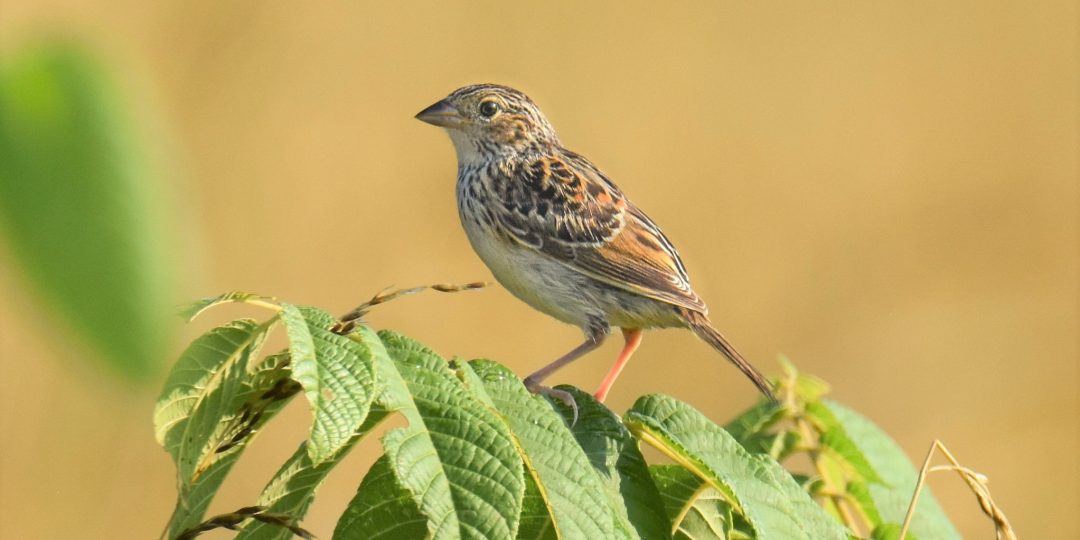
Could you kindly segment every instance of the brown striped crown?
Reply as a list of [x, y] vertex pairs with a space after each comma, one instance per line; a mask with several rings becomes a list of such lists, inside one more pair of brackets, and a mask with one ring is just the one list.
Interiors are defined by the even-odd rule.
[[552, 145], [559, 146], [559, 140], [553, 128], [538, 107], [527, 95], [510, 87], [493, 84], [476, 84], [457, 89], [435, 105], [450, 106], [460, 118], [454, 126], [442, 126], [464, 133], [482, 153], [526, 152], [532, 149]]

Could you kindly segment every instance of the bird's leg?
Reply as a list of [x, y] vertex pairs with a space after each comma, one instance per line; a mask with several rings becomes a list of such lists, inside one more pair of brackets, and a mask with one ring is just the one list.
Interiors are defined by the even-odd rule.
[[642, 330], [639, 328], [623, 328], [622, 331], [624, 336], [625, 342], [624, 348], [601, 383], [594, 395], [598, 401], [604, 402], [611, 387], [625, 366], [627, 362], [640, 344], [642, 339]]
[[530, 392], [549, 396], [560, 400], [573, 410], [573, 420], [572, 424], [576, 422], [578, 412], [576, 402], [570, 393], [545, 386], [541, 384], [548, 376], [583, 355], [599, 347], [606, 337], [606, 332], [591, 332], [585, 341], [561, 357], [533, 373], [524, 379], [524, 385]]
[[572, 350], [556, 360], [529, 375], [524, 381], [525, 386], [531, 390], [535, 388], [549, 376], [556, 371], [585, 354], [595, 349], [601, 345], [606, 336], [603, 332], [589, 335], [586, 341], [576, 347]]

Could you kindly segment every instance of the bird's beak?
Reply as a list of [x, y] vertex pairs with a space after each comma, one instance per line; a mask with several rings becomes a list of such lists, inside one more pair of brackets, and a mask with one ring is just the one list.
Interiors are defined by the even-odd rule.
[[463, 123], [464, 119], [456, 108], [444, 100], [441, 100], [424, 109], [415, 116], [418, 120], [437, 126], [448, 128], [455, 128], [460, 127]]

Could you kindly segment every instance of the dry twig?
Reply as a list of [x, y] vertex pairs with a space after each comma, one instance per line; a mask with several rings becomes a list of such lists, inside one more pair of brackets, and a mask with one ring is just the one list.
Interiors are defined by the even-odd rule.
[[365, 315], [375, 306], [402, 296], [411, 295], [428, 289], [440, 292], [452, 293], [479, 289], [488, 286], [490, 282], [472, 282], [461, 285], [456, 285], [443, 283], [395, 290], [387, 293], [385, 289], [375, 295], [369, 300], [340, 317], [340, 323], [331, 330], [336, 333], [346, 333]]
[[[918, 500], [929, 472], [953, 470], [957, 472], [976, 496], [982, 510], [994, 521], [997, 540], [1018, 540], [1016, 535], [1003, 511], [996, 505], [990, 494], [987, 477], [961, 465], [940, 440], [934, 440], [923, 463], [900, 534], [900, 540], [904, 540], [910, 526]], [[936, 451], [941, 453], [951, 465], [931, 467], [930, 463]]]
[[285, 528], [297, 536], [306, 540], [314, 540], [314, 535], [296, 525], [294, 520], [286, 515], [267, 512], [265, 507], [259, 506], [251, 506], [242, 508], [232, 512], [211, 517], [203, 522], [180, 533], [174, 540], [191, 540], [203, 533], [214, 529], [223, 528], [236, 531], [242, 523], [250, 519]]

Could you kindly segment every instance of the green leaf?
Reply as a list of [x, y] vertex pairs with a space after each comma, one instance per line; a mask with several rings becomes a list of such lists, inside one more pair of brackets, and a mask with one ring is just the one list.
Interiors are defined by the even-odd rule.
[[178, 471], [182, 482], [192, 482], [215, 460], [222, 457], [220, 449], [233, 437], [244, 421], [241, 410], [254, 390], [248, 379], [247, 369], [250, 362], [257, 357], [271, 325], [264, 323], [254, 329], [246, 341], [237, 343], [241, 347], [232, 353], [207, 382], [185, 423], [177, 454]]
[[[314, 464], [304, 444], [289, 458], [262, 492], [256, 504], [271, 513], [287, 515], [298, 522], [305, 516], [315, 496], [317, 490], [330, 472], [349, 452], [357, 443], [388, 417], [388, 413], [380, 408], [374, 407], [369, 414], [365, 422], [342, 448], [329, 459], [319, 464]], [[291, 532], [278, 526], [258, 521], [254, 521], [245, 526], [241, 533], [236, 536], [236, 540], [286, 540], [293, 537]]]
[[805, 409], [807, 417], [813, 422], [821, 433], [820, 441], [824, 448], [835, 455], [855, 473], [858, 480], [864, 480], [871, 483], [883, 483], [882, 479], [870, 464], [866, 457], [858, 447], [848, 436], [844, 428], [835, 417], [824, 403], [820, 402], [806, 403]]
[[420, 511], [411, 493], [398, 482], [388, 455], [383, 455], [372, 465], [336, 526], [333, 537], [334, 540], [420, 540], [428, 537], [428, 521]]
[[481, 386], [472, 385], [473, 392], [485, 394], [512, 430], [516, 444], [545, 502], [558, 538], [613, 538], [633, 536], [633, 529], [617, 528], [608, 489], [597, 474], [590, 461], [567, 427], [563, 417], [554, 411], [551, 404], [542, 397], [530, 394], [510, 370], [493, 362], [485, 360], [473, 360], [467, 364], [475, 373], [475, 377], [465, 377], [470, 381], [480, 381]]
[[208, 383], [222, 366], [241, 351], [261, 332], [257, 323], [250, 320], [238, 320], [212, 330], [196, 339], [181, 355], [171, 372], [155, 405], [153, 416], [156, 439], [171, 455], [176, 461], [188, 418], [196, 405], [208, 391]]
[[200, 460], [194, 476], [182, 480], [178, 490], [177, 508], [170, 522], [170, 531], [174, 534], [199, 522], [224, 479], [253, 437], [288, 401], [296, 390], [278, 391], [293, 383], [275, 362], [283, 357], [272, 357], [271, 361], [248, 384], [242, 384], [234, 399], [235, 411], [226, 415], [219, 426], [221, 435], [212, 451]]
[[[866, 418], [833, 401], [825, 400], [825, 405], [853, 443], [862, 453], [884, 483], [869, 485], [869, 492], [884, 523], [902, 523], [904, 519], [918, 476], [917, 472], [904, 453], [892, 439]], [[929, 489], [925, 485], [911, 525], [911, 533], [917, 537], [947, 540], [960, 538], [959, 533], [945, 515]]]
[[771, 455], [779, 459], [788, 453], [795, 441], [788, 437], [786, 433], [779, 436], [768, 430], [785, 418], [786, 414], [785, 408], [766, 400], [761, 400], [754, 406], [744, 412], [724, 426], [725, 430], [746, 449], [752, 453], [763, 453]]
[[155, 429], [159, 440], [177, 463], [178, 501], [169, 525], [170, 536], [199, 523], [222, 481], [252, 437], [298, 390], [298, 385], [289, 378], [284, 355], [276, 355], [252, 365], [274, 320], [259, 324], [248, 320], [238, 320], [210, 331], [194, 341], [177, 363], [167, 382], [155, 410]]
[[169, 247], [158, 191], [161, 181], [142, 164], [138, 141], [102, 66], [77, 44], [53, 41], [23, 50], [0, 61], [0, 232], [5, 233], [12, 257], [33, 289], [57, 318], [79, 335], [109, 366], [122, 375], [145, 379], [159, 369], [173, 333], [169, 321], [175, 281], [166, 260]]
[[669, 519], [669, 529], [676, 540], [700, 540], [715, 539], [726, 540], [731, 536], [732, 522], [732, 514], [731, 507], [720, 493], [684, 467], [672, 464], [650, 466], [649, 471], [660, 493]]
[[197, 406], [206, 402], [213, 392], [220, 391], [222, 370], [248, 356], [265, 338], [269, 328], [249, 319], [241, 319], [213, 329], [194, 340], [181, 355], [171, 371], [156, 403], [153, 417], [157, 442], [165, 447], [175, 460], [179, 460], [182, 446], [185, 442], [184, 434], [188, 430], [190, 417]]
[[181, 317], [188, 321], [193, 320], [204, 312], [211, 308], [222, 304], [231, 303], [244, 303], [255, 302], [272, 305], [276, 302], [271, 298], [265, 297], [250, 293], [239, 291], [233, 291], [219, 295], [198, 300], [184, 307], [180, 312]]
[[[871, 533], [870, 540], [901, 540], [900, 534], [902, 529], [901, 525], [890, 523], [885, 523], [875, 527]], [[909, 531], [904, 540], [917, 540], [915, 536]]]
[[[270, 512], [287, 515], [298, 521], [303, 518], [314, 498], [315, 493], [327, 475], [348, 453], [357, 443], [388, 417], [389, 411], [374, 405], [363, 423], [343, 446], [328, 459], [318, 464], [312, 461], [305, 442], [279, 470], [260, 495], [257, 504], [267, 508]], [[349, 338], [354, 345], [369, 350], [374, 362], [390, 363], [387, 352], [378, 338], [367, 326], [357, 326]], [[261, 522], [254, 522], [247, 525], [238, 536], [236, 540], [265, 540], [290, 538], [289, 531]]]
[[[506, 425], [487, 407], [473, 397], [443, 359], [417, 342], [391, 332], [384, 331], [379, 334], [397, 370], [379, 369], [378, 374], [389, 379], [383, 398], [389, 400], [388, 408], [397, 408], [407, 419], [409, 426], [388, 432], [382, 439], [388, 458], [399, 481], [414, 497], [422, 513], [428, 517], [429, 532], [434, 539], [453, 538], [512, 538], [516, 534], [524, 489], [521, 458], [517, 453]], [[408, 394], [400, 391], [401, 379], [408, 385]]]
[[[523, 469], [522, 472], [525, 488], [519, 520], [519, 526], [516, 538], [534, 540], [554, 540], [558, 538], [546, 501], [530, 472]], [[484, 383], [470, 365], [452, 361], [449, 366], [456, 371], [458, 376], [473, 393], [476, 398], [487, 407], [495, 409], [496, 405], [484, 387]]]
[[[635, 529], [638, 537], [652, 540], [669, 538], [668, 522], [657, 488], [653, 482], [647, 465], [640, 451], [638, 442], [617, 416], [594, 398], [592, 394], [570, 386], [558, 386], [559, 390], [570, 392], [578, 406], [578, 420], [570, 426], [571, 433], [585, 453], [607, 490], [610, 505], [614, 512], [615, 524], [624, 529], [628, 523]], [[557, 405], [567, 424], [573, 423], [573, 411], [559, 401]]]
[[289, 349], [292, 359], [292, 376], [303, 388], [314, 416], [307, 449], [313, 464], [317, 465], [330, 458], [345, 446], [365, 420], [375, 395], [372, 347], [367, 343], [331, 332], [330, 328], [337, 322], [335, 318], [323, 311], [313, 308], [301, 308], [288, 304], [282, 304], [281, 318], [289, 338]]
[[638, 437], [650, 443], [717, 489], [732, 506], [734, 511], [745, 516], [761, 540], [781, 539], [792, 540], [801, 538], [819, 540], [848, 538], [848, 532], [815, 504], [788, 473], [774, 460], [767, 456], [750, 454], [728, 434], [687, 404], [666, 396], [651, 395], [640, 398], [625, 416], [624, 421]]
[[805, 403], [818, 401], [825, 395], [829, 393], [830, 389], [829, 385], [823, 380], [817, 377], [811, 375], [800, 373], [794, 364], [785, 357], [781, 357], [780, 361], [784, 374], [780, 381], [781, 385], [792, 388], [796, 397], [797, 401]]
[[520, 540], [557, 540], [558, 536], [545, 499], [531, 474], [527, 471], [523, 471], [523, 476], [526, 486], [522, 507], [519, 530], [516, 538]]
[[845, 490], [851, 497], [869, 522], [870, 526], [876, 526], [883, 523], [882, 519], [875, 503], [870, 493], [869, 485], [861, 481], [854, 481], [847, 484]]

